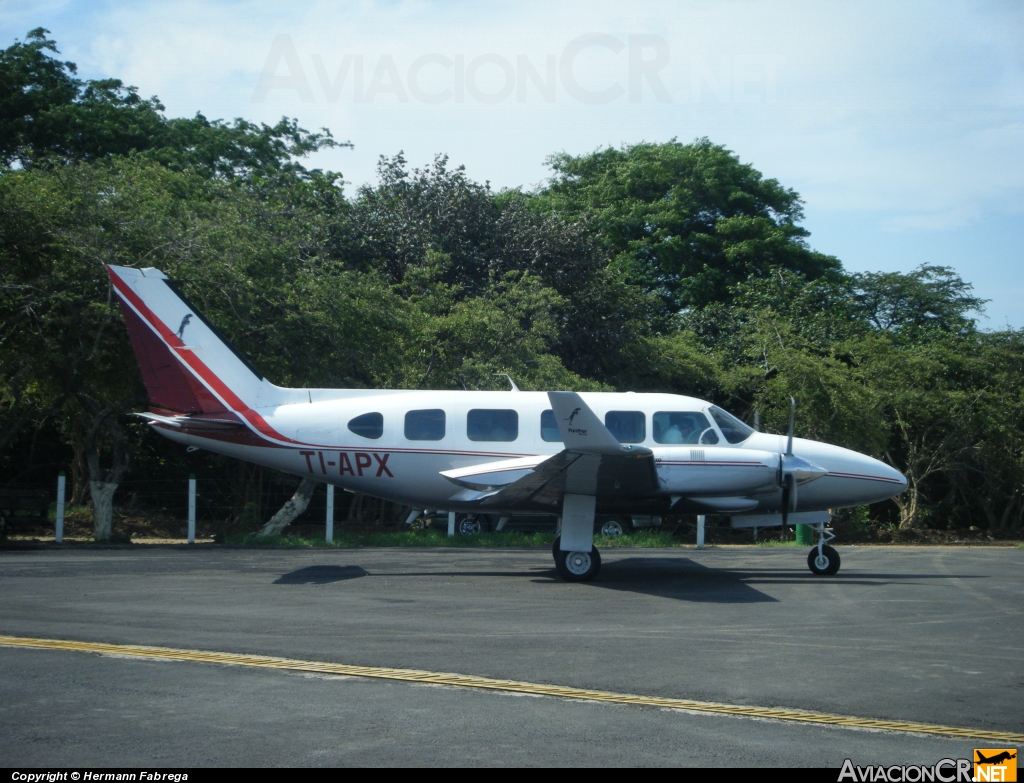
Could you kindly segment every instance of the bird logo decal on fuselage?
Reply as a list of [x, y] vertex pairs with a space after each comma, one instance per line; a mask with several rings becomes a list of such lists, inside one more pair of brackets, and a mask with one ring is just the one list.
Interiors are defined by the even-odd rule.
[[192, 318], [192, 314], [187, 314], [183, 318], [177, 331], [177, 337], [183, 341], [183, 334], [185, 329], [188, 325]]

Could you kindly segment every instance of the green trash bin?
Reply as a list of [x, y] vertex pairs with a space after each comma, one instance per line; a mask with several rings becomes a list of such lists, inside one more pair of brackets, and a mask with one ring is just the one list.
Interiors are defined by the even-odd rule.
[[815, 542], [814, 537], [814, 532], [812, 526], [803, 524], [797, 524], [795, 527], [796, 543], [800, 545], [812, 546]]

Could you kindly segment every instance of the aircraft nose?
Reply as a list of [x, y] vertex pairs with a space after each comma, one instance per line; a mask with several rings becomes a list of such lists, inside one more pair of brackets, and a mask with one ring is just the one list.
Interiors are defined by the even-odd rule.
[[880, 473], [885, 477], [893, 480], [899, 482], [901, 492], [907, 488], [908, 484], [908, 480], [901, 472], [885, 463], [880, 461], [876, 460]]
[[857, 454], [857, 464], [856, 471], [862, 475], [865, 498], [870, 495], [872, 503], [895, 496], [903, 492], [908, 487], [908, 481], [902, 473], [886, 463], [863, 454]]
[[793, 448], [796, 453], [827, 469], [832, 482], [828, 485], [833, 488], [839, 487], [845, 503], [856, 505], [879, 502], [899, 494], [906, 489], [908, 482], [901, 472], [881, 461], [867, 455], [834, 445], [811, 442], [800, 442], [801, 449]]

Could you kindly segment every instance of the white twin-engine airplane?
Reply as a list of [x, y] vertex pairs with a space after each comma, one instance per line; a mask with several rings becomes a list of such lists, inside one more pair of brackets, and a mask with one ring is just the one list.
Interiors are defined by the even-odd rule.
[[667, 394], [612, 393], [290, 389], [277, 387], [261, 376], [159, 270], [108, 267], [151, 401], [150, 412], [141, 414], [159, 433], [176, 441], [421, 509], [505, 514], [546, 513], [562, 517], [553, 552], [558, 572], [568, 581], [593, 579], [601, 564], [593, 539], [595, 514], [717, 514], [730, 516], [734, 527], [810, 524], [819, 540], [807, 558], [814, 574], [835, 574], [841, 565], [828, 528], [829, 510], [881, 501], [902, 492], [908, 482], [898, 471], [868, 456], [833, 445], [796, 438], [780, 436], [757, 432], [725, 411], [699, 399]]

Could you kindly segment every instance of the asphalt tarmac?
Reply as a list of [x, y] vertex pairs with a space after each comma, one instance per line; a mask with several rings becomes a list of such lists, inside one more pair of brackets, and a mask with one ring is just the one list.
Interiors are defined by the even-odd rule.
[[[636, 694], [795, 709], [1022, 733], [1024, 723], [1024, 548], [842, 547], [843, 568], [835, 578], [814, 577], [806, 568], [804, 549], [727, 547], [702, 550], [606, 550], [599, 580], [579, 586], [558, 582], [549, 551], [477, 549], [241, 550], [155, 547], [0, 552], [0, 634], [233, 652], [370, 666], [405, 667]], [[968, 757], [981, 742], [414, 684], [62, 651], [0, 648], [0, 760], [12, 766], [235, 765], [588, 765], [832, 766], [850, 757], [855, 764], [931, 764], [944, 757]]]

